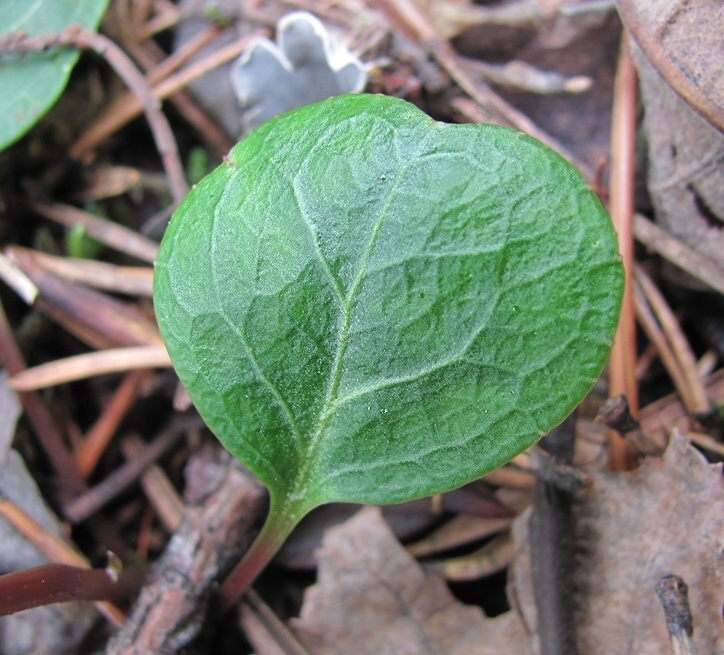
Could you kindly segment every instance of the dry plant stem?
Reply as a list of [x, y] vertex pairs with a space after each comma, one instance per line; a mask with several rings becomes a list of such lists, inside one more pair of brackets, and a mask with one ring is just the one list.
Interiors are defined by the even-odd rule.
[[[179, 69], [193, 57], [210, 44], [220, 35], [224, 33], [226, 29], [217, 25], [211, 25], [196, 35], [175, 52], [159, 63], [154, 60], [148, 52], [142, 51], [144, 60], [141, 65], [148, 68], [146, 77], [149, 84], [155, 85]], [[133, 38], [137, 35], [131, 35], [130, 39], [135, 43], [140, 43], [141, 39]]]
[[[61, 507], [70, 499], [85, 491], [86, 485], [77, 470], [71, 453], [67, 450], [57, 426], [40, 397], [35, 392], [19, 392], [18, 396], [42, 449], [56, 473], [54, 483], [58, 491], [57, 499]], [[7, 371], [12, 374], [21, 372], [25, 367], [25, 363], [11, 332], [2, 304], [0, 302], [0, 357]], [[110, 526], [102, 521], [95, 521], [91, 527], [103, 535], [102, 542], [108, 544], [118, 552], [123, 552], [123, 543]]]
[[[625, 394], [634, 418], [638, 413], [638, 391], [635, 373], [636, 365], [636, 339], [633, 288], [634, 243], [632, 227], [633, 211], [637, 84], [635, 71], [629, 48], [628, 37], [624, 29], [622, 35], [614, 86], [613, 117], [611, 136], [611, 158], [610, 213], [618, 235], [619, 245], [625, 271], [625, 285], [621, 315], [610, 358], [609, 397]], [[610, 431], [608, 440], [609, 454], [609, 465], [612, 470], [630, 470], [636, 466], [636, 458], [624, 440], [614, 431]]]
[[482, 578], [501, 571], [507, 567], [514, 561], [516, 553], [516, 547], [512, 537], [508, 532], [495, 537], [481, 548], [473, 552], [463, 556], [446, 559], [438, 562], [432, 562], [424, 566], [426, 570], [438, 572], [448, 581], [470, 581]]
[[0, 52], [42, 51], [55, 47], [71, 47], [92, 50], [105, 59], [138, 99], [144, 110], [168, 177], [171, 191], [175, 204], [178, 205], [188, 193], [188, 189], [174, 136], [167, 120], [161, 111], [159, 102], [149, 87], [145, 79], [125, 53], [114, 43], [102, 35], [73, 26], [57, 34], [43, 35], [30, 37], [17, 34], [0, 39]]
[[34, 303], [35, 307], [90, 346], [99, 349], [129, 346], [164, 346], [155, 322], [135, 305], [121, 301], [89, 288], [67, 282], [47, 272], [35, 262], [27, 260], [22, 263], [23, 272], [38, 289]]
[[637, 240], [683, 270], [700, 280], [716, 291], [724, 295], [724, 270], [711, 260], [701, 255], [640, 214], [635, 214], [634, 219], [634, 233]]
[[[13, 526], [17, 531], [27, 539], [50, 560], [55, 563], [87, 569], [91, 568], [88, 561], [74, 550], [60, 538], [48, 532], [30, 516], [10, 501], [0, 498], [0, 516]], [[123, 613], [112, 603], [105, 601], [98, 601], [94, 604], [104, 617], [115, 626], [122, 624], [124, 617]]]
[[253, 589], [249, 589], [246, 594], [241, 607], [241, 620], [243, 628], [253, 647], [260, 653], [283, 653], [283, 655], [312, 655], [299, 641], [289, 628], [277, 616], [273, 611]]
[[175, 445], [185, 433], [187, 425], [179, 420], [167, 428], [158, 436], [133, 460], [118, 468], [100, 483], [64, 506], [64, 514], [71, 523], [80, 523], [86, 519], [120, 494], [138, 479], [146, 469]]
[[[676, 429], [683, 434], [691, 433], [694, 428], [690, 416], [683, 405], [677, 393], [673, 393], [642, 408], [639, 419], [641, 424], [641, 429], [647, 437], [658, 445], [661, 453], [665, 448], [672, 430]], [[720, 369], [708, 377], [705, 382], [708, 397], [716, 404], [724, 405], [724, 369]]]
[[100, 569], [88, 569], [59, 564], [49, 564], [11, 573], [0, 575], [0, 616], [4, 616], [28, 609], [55, 603], [84, 600], [89, 601], [110, 600], [114, 595], [117, 586], [107, 571]]
[[82, 477], [87, 478], [94, 469], [102, 455], [105, 451], [119, 425], [135, 401], [137, 393], [141, 383], [145, 376], [145, 372], [135, 371], [126, 376], [116, 390], [111, 400], [105, 408], [98, 419], [87, 433], [81, 447], [77, 449], [75, 455], [76, 465]]
[[149, 263], [155, 262], [159, 244], [127, 228], [107, 220], [101, 219], [89, 213], [71, 206], [60, 203], [48, 204], [30, 202], [29, 207], [39, 215], [70, 228], [81, 224], [88, 235], [110, 247]]
[[675, 357], [685, 382], [685, 403], [688, 410], [694, 414], [705, 415], [711, 413], [712, 407], [706, 393], [704, 385], [698, 374], [696, 359], [686, 338], [682, 332], [679, 324], [665, 299], [643, 268], [636, 266], [634, 270], [636, 281], [640, 286], [648, 302], [657, 316], [659, 323]]
[[124, 372], [142, 369], [165, 368], [172, 366], [165, 347], [152, 345], [133, 347], [107, 349], [57, 360], [24, 370], [11, 378], [10, 385], [13, 389], [20, 391], [29, 391], [105, 374]]
[[[153, 41], [137, 42], [134, 35], [125, 39], [126, 48], [147, 72], [148, 83], [155, 86], [163, 79], [174, 72], [189, 59], [216, 38], [224, 29], [212, 25], [186, 44], [181, 49], [169, 56]], [[171, 95], [169, 100], [186, 120], [194, 127], [201, 139], [211, 146], [219, 158], [223, 157], [233, 145], [228, 136], [197, 104], [192, 95], [183, 90]], [[119, 110], [131, 95], [119, 99], [107, 111], [111, 113]]]
[[[256, 33], [238, 40], [210, 54], [164, 80], [154, 87], [152, 92], [158, 100], [163, 100], [184, 88], [193, 81], [210, 71], [231, 61], [240, 55], [250, 40], [255, 37], [268, 34], [268, 30], [262, 30]], [[86, 132], [82, 135], [70, 149], [69, 153], [72, 158], [79, 159], [86, 153], [123, 126], [138, 116], [142, 112], [143, 106], [136, 97], [129, 96], [127, 101], [112, 114], [106, 113], [90, 126]]]
[[147, 39], [160, 32], [171, 28], [177, 25], [182, 16], [181, 11], [175, 5], [171, 5], [160, 10], [157, 10], [157, 14], [144, 25], [139, 27], [137, 37], [140, 42]]
[[688, 599], [688, 587], [681, 577], [670, 574], [663, 577], [656, 586], [656, 592], [662, 605], [671, 642], [671, 649], [672, 655], [696, 655], [696, 647], [693, 641], [693, 622]]
[[[81, 492], [84, 487], [71, 454], [64, 444], [62, 437], [50, 414], [39, 396], [33, 392], [19, 393], [19, 398], [41, 446], [62, 485], [63, 495], [68, 496], [74, 496]], [[9, 373], [14, 376], [27, 368], [22, 355], [13, 337], [4, 309], [0, 302], [0, 359]]]
[[81, 284], [94, 288], [128, 295], [152, 297], [153, 269], [149, 267], [118, 266], [93, 260], [70, 258], [51, 255], [19, 246], [8, 246], [5, 250], [6, 258], [22, 269], [26, 266], [34, 266], [53, 274], [69, 282]]
[[[240, 466], [224, 453], [225, 464], [211, 466], [204, 464], [206, 482], [197, 498], [188, 501], [183, 520], [152, 572], [125, 624], [107, 646], [106, 655], [149, 653], [176, 653], [186, 648], [202, 629], [214, 584], [243, 551], [248, 531], [257, 519], [264, 493], [261, 485], [241, 470]], [[213, 472], [213, 477], [209, 478], [208, 470]], [[219, 618], [211, 614], [209, 619]]]
[[695, 432], [687, 432], [684, 436], [690, 441], [700, 447], [711, 451], [723, 457], [724, 457], [724, 444], [716, 440], [712, 437], [706, 434]]
[[647, 301], [645, 294], [638, 283], [634, 285], [634, 298], [636, 314], [639, 323], [656, 350], [673, 383], [684, 402], [684, 406], [688, 408], [690, 404], [685, 376], [678, 362]]
[[122, 302], [99, 292], [77, 285], [73, 285], [47, 274], [43, 274], [35, 279], [40, 290], [40, 294], [34, 305], [38, 309], [72, 334], [92, 347], [98, 349], [143, 346], [154, 346], [161, 347], [163, 343], [155, 323], [135, 305]]
[[[144, 473], [141, 478], [141, 485], [152, 507], [166, 530], [172, 534], [177, 530], [183, 517], [184, 507], [183, 502], [161, 467], [152, 464]], [[133, 434], [121, 439], [121, 447], [126, 460], [131, 461], [135, 459], [142, 453], [145, 446], [141, 439]]]
[[443, 551], [459, 547], [474, 541], [478, 541], [509, 529], [512, 523], [512, 518], [485, 517], [469, 516], [457, 514], [429, 535], [416, 542], [406, 546], [407, 552], [414, 557], [425, 557]]

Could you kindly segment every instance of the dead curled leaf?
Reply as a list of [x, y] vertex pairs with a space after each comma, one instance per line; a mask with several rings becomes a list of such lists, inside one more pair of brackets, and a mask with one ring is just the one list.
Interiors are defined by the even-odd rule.
[[[694, 640], [701, 653], [724, 653], [724, 625], [721, 618], [724, 584], [724, 487], [721, 465], [709, 465], [683, 437], [674, 436], [663, 458], [650, 458], [634, 473], [591, 472], [592, 484], [587, 495], [577, 504], [577, 544], [580, 555], [575, 563], [575, 595], [569, 600], [575, 620], [579, 652], [594, 655], [618, 653], [657, 654], [670, 652], [669, 637], [655, 587], [664, 575], [674, 573], [686, 580], [694, 623]], [[483, 655], [495, 653], [533, 654], [538, 652], [536, 619], [527, 525], [529, 512], [516, 519], [515, 536], [519, 547], [508, 588], [514, 610], [489, 620], [479, 609], [456, 602], [440, 576], [426, 573], [403, 549], [384, 522], [378, 508], [365, 508], [345, 523], [327, 531], [319, 556], [318, 583], [306, 593], [300, 618], [292, 622], [293, 629], [309, 652], [321, 655], [344, 653], [348, 655]]]
[[724, 13], [720, 2], [703, 2], [699, 0], [619, 0], [618, 7], [624, 22], [653, 65], [672, 87], [694, 108], [722, 131], [724, 127], [724, 71], [721, 64], [724, 53], [724, 42], [721, 37], [724, 26]]
[[645, 110], [643, 127], [648, 147], [648, 188], [655, 210], [656, 220], [664, 229], [719, 266], [724, 266], [724, 165], [724, 133], [714, 127], [688, 106], [681, 98], [661, 77], [649, 61], [636, 47], [632, 49], [638, 71], [642, 98]]

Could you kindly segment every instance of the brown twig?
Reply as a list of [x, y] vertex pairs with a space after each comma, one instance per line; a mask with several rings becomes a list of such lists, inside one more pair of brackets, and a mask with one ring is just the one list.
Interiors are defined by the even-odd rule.
[[139, 27], [137, 38], [140, 41], [147, 39], [160, 32], [171, 28], [177, 25], [182, 16], [181, 10], [177, 6], [169, 4], [163, 11], [159, 12], [144, 25]]
[[656, 315], [683, 378], [683, 387], [679, 389], [688, 411], [696, 415], [706, 415], [711, 413], [712, 407], [706, 393], [704, 385], [698, 374], [697, 363], [689, 343], [681, 330], [679, 324], [664, 297], [642, 267], [636, 266], [634, 270], [636, 281]]
[[672, 655], [696, 655], [697, 650], [693, 640], [693, 622], [688, 599], [688, 587], [682, 578], [671, 573], [663, 577], [656, 586], [656, 592], [663, 608], [667, 627], [670, 637]]
[[87, 212], [71, 206], [60, 203], [46, 204], [32, 201], [27, 204], [32, 210], [44, 217], [70, 228], [81, 224], [88, 235], [110, 247], [152, 264], [156, 259], [158, 244], [136, 232], [110, 221], [99, 218]]
[[634, 233], [637, 240], [669, 261], [706, 284], [713, 289], [724, 294], [724, 270], [713, 261], [703, 256], [640, 214], [635, 214], [634, 219]]
[[[614, 86], [613, 121], [611, 133], [611, 158], [610, 213], [618, 235], [619, 245], [625, 271], [625, 286], [620, 320], [610, 358], [609, 373], [609, 397], [625, 394], [633, 416], [638, 415], [638, 389], [635, 375], [636, 361], [636, 334], [633, 295], [633, 271], [634, 259], [632, 226], [633, 210], [637, 88], [636, 75], [630, 53], [627, 34], [623, 31]], [[614, 470], [628, 470], [636, 467], [636, 460], [633, 453], [622, 438], [614, 430], [609, 435], [609, 466]]]
[[117, 388], [110, 401], [104, 409], [100, 416], [88, 431], [80, 447], [76, 449], [75, 456], [76, 465], [81, 475], [85, 478], [89, 476], [102, 456], [121, 422], [135, 401], [138, 390], [145, 376], [145, 371], [135, 371], [128, 374]]
[[634, 299], [636, 315], [640, 325], [655, 348], [661, 362], [666, 369], [674, 385], [687, 407], [690, 403], [688, 394], [688, 390], [685, 377], [675, 356], [649, 305], [640, 285], [634, 284]]
[[[72, 496], [82, 492], [84, 485], [75, 466], [72, 455], [66, 447], [60, 433], [49, 412], [38, 395], [33, 392], [22, 392], [18, 394], [29, 421], [40, 443], [43, 450], [62, 485], [63, 495]], [[15, 341], [4, 310], [0, 302], [0, 359], [9, 373], [14, 376], [26, 369], [26, 363]]]
[[152, 345], [135, 347], [111, 348], [57, 360], [21, 371], [10, 379], [11, 388], [21, 391], [29, 391], [105, 374], [133, 371], [140, 369], [165, 368], [172, 366], [164, 345]]
[[246, 594], [241, 604], [241, 623], [245, 633], [254, 648], [260, 653], [266, 652], [287, 655], [312, 655], [303, 645], [289, 628], [274, 612], [253, 589], [249, 589]]
[[38, 267], [67, 281], [107, 291], [129, 295], [151, 297], [152, 293], [153, 271], [152, 267], [141, 267], [119, 266], [94, 260], [63, 257], [51, 255], [19, 246], [8, 246], [5, 250], [5, 255], [9, 260], [22, 269], [26, 266]]
[[[268, 30], [262, 30], [256, 33], [238, 40], [218, 50], [211, 53], [175, 74], [168, 77], [153, 88], [153, 94], [160, 100], [166, 99], [209, 71], [227, 63], [239, 56], [250, 40], [256, 36], [268, 34]], [[93, 123], [83, 135], [71, 146], [69, 153], [72, 158], [79, 159], [88, 151], [95, 147], [106, 138], [141, 113], [143, 107], [136, 97], [129, 97], [127, 101], [112, 114], [106, 113]]]
[[186, 432], [188, 422], [175, 421], [158, 436], [133, 460], [128, 462], [117, 469], [100, 483], [64, 506], [64, 516], [73, 523], [80, 523], [96, 512], [136, 481], [148, 467], [169, 450]]
[[[648, 438], [657, 444], [661, 453], [665, 449], [670, 433], [675, 429], [684, 434], [690, 433], [694, 428], [691, 418], [681, 401], [678, 393], [672, 393], [642, 408], [639, 418], [642, 430]], [[707, 395], [716, 404], [724, 404], [724, 369], [720, 369], [711, 375], [705, 380]]]
[[497, 116], [502, 123], [507, 124], [539, 140], [558, 152], [581, 171], [589, 168], [556, 139], [540, 128], [529, 118], [506, 101], [482, 81], [473, 80], [450, 45], [438, 33], [432, 23], [424, 13], [412, 0], [373, 0], [374, 5], [405, 33], [421, 44], [436, 60], [441, 68], [451, 77], [458, 86], [484, 110]]
[[255, 481], [226, 453], [219, 453], [222, 462], [212, 465], [207, 461], [199, 461], [205, 472], [202, 478], [206, 481], [187, 505], [183, 522], [155, 566], [149, 582], [143, 589], [127, 621], [107, 646], [106, 655], [141, 653], [176, 653], [185, 648], [201, 631], [209, 601], [215, 583], [242, 553], [247, 543], [247, 533], [257, 519], [262, 506], [263, 488]]
[[[148, 83], [154, 86], [173, 73], [217, 38], [227, 30], [216, 25], [212, 25], [202, 31], [169, 56], [153, 40], [141, 41], [131, 25], [121, 30], [124, 45], [136, 60], [147, 72]], [[233, 144], [226, 132], [201, 109], [191, 94], [182, 90], [170, 96], [169, 100], [196, 131], [200, 138], [212, 147], [216, 155], [220, 158], [227, 154]], [[120, 98], [106, 110], [109, 115], [123, 110], [123, 106], [132, 96], [125, 95]], [[133, 30], [127, 34], [127, 29]]]
[[130, 59], [116, 44], [101, 34], [74, 26], [55, 34], [30, 36], [20, 33], [11, 34], [0, 38], [0, 53], [11, 52], [34, 52], [45, 51], [50, 48], [69, 47], [92, 50], [106, 60], [137, 98], [145, 113], [169, 180], [170, 190], [177, 206], [189, 192], [174, 136], [167, 119], [161, 111], [159, 101], [154, 95], [146, 81]]
[[[141, 485], [153, 509], [168, 532], [173, 533], [177, 530], [182, 519], [184, 511], [184, 505], [162, 468], [153, 463], [143, 474], [141, 478]], [[128, 435], [121, 440], [121, 447], [126, 460], [131, 461], [141, 454], [145, 446], [141, 439], [134, 435]]]

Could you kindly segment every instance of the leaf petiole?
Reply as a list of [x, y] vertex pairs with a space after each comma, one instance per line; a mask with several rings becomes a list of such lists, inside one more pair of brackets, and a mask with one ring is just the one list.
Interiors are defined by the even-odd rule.
[[275, 506], [273, 498], [271, 507], [267, 518], [261, 530], [244, 556], [221, 585], [217, 596], [220, 604], [221, 611], [225, 612], [235, 605], [273, 558], [302, 517], [306, 512], [284, 506]]

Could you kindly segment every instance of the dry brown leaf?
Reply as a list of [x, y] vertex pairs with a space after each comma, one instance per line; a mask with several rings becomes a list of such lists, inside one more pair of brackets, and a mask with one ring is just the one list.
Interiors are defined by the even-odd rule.
[[694, 111], [663, 79], [648, 59], [635, 47], [633, 53], [638, 72], [645, 113], [643, 126], [648, 146], [648, 188], [655, 211], [656, 221], [671, 234], [720, 267], [724, 267], [724, 146], [724, 134]]
[[724, 29], [724, 14], [721, 3], [698, 0], [619, 0], [618, 6], [624, 22], [653, 65], [672, 87], [692, 106], [720, 129], [724, 129], [724, 41], [721, 34]]
[[306, 592], [301, 617], [292, 624], [303, 644], [316, 655], [473, 655], [490, 655], [504, 653], [530, 655], [534, 652], [524, 627], [516, 613], [510, 612], [494, 619], [487, 619], [479, 608], [463, 605], [454, 599], [440, 576], [425, 573], [413, 558], [406, 553], [383, 520], [379, 508], [368, 507], [363, 509], [347, 522], [328, 531], [318, 554], [319, 568], [317, 584]]
[[[671, 573], [681, 576], [688, 585], [694, 628], [694, 640], [700, 653], [724, 653], [724, 623], [721, 618], [724, 595], [724, 486], [721, 465], [710, 465], [680, 436], [674, 436], [663, 458], [650, 458], [637, 470], [631, 473], [592, 472], [591, 494], [578, 506], [577, 543], [581, 550], [575, 569], [576, 596], [570, 600], [576, 616], [579, 652], [594, 655], [633, 653], [637, 655], [658, 655], [671, 652], [662, 608], [655, 591], [656, 585], [664, 575]], [[515, 522], [515, 537], [521, 548], [514, 567], [512, 593], [526, 624], [534, 631], [537, 623], [529, 567], [530, 552], [526, 515]]]

